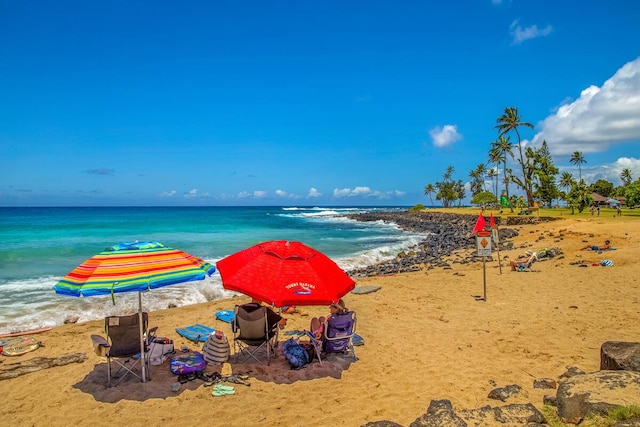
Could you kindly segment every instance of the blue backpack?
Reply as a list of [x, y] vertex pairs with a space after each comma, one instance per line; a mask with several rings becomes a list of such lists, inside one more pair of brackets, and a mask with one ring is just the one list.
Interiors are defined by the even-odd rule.
[[292, 338], [284, 342], [281, 347], [283, 353], [289, 362], [292, 369], [299, 369], [306, 365], [306, 364], [310, 363], [309, 355], [306, 349]]

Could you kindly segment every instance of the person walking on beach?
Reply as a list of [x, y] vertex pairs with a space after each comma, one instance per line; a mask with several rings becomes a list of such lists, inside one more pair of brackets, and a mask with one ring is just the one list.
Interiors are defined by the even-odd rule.
[[616, 207], [617, 212], [617, 216], [620, 217], [621, 215], [621, 208], [619, 204]]
[[597, 212], [597, 216], [601, 215], [600, 214], [600, 205], [598, 204], [596, 208]]

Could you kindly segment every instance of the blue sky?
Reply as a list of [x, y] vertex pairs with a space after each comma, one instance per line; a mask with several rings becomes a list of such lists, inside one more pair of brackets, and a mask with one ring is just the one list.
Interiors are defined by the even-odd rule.
[[455, 167], [454, 178], [469, 181], [469, 172], [486, 159], [491, 142], [496, 140], [495, 120], [509, 106], [517, 107], [523, 119], [536, 127], [521, 133], [526, 144], [548, 143], [558, 168], [578, 174], [569, 161], [572, 151], [582, 151], [587, 161], [581, 173], [588, 183], [602, 177], [619, 185], [620, 170], [630, 168], [635, 179], [640, 175], [640, 3], [636, 1], [459, 0], [445, 1], [112, 1], [108, 2], [0, 0], [0, 206], [207, 205], [392, 205], [430, 204], [423, 186], [440, 180], [448, 165]]

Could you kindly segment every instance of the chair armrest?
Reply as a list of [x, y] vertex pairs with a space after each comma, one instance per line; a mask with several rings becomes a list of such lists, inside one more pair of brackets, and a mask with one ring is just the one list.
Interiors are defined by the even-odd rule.
[[149, 346], [157, 336], [156, 332], [157, 332], [158, 327], [154, 327], [150, 329], [149, 329], [146, 334], [146, 338], [145, 341], [147, 346]]
[[97, 335], [91, 335], [91, 339], [93, 344], [94, 352], [99, 356], [106, 357], [110, 346], [108, 342], [104, 337]]

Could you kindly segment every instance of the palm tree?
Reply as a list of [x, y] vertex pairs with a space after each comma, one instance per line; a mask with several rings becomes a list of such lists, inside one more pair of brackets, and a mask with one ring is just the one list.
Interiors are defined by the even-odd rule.
[[497, 177], [499, 176], [499, 166], [502, 160], [500, 152], [494, 147], [492, 142], [492, 148], [489, 150], [488, 157], [489, 162], [495, 164], [495, 168], [492, 168], [489, 173], [491, 177], [496, 177], [494, 184], [495, 195], [498, 200], [498, 181]]
[[[576, 186], [576, 182], [571, 173], [567, 172], [563, 172], [559, 181], [558, 186], [562, 188], [566, 188], [568, 190], [572, 189], [575, 184]], [[565, 196], [565, 201], [568, 201], [567, 197], [570, 191], [567, 191], [567, 193]]]
[[435, 189], [436, 190], [433, 184], [427, 184], [424, 189], [424, 194], [429, 196], [431, 203], [431, 207], [433, 207], [434, 206], [432, 196], [432, 194], [435, 193]]
[[444, 179], [444, 181], [450, 181], [452, 176], [454, 172], [455, 171], [453, 166], [449, 165], [451, 166], [448, 166], [445, 173], [443, 177]]
[[482, 186], [484, 191], [486, 191], [486, 185], [485, 176], [487, 172], [486, 164], [482, 163], [476, 167], [476, 171], [478, 175], [478, 178], [482, 180]]
[[527, 179], [528, 174], [527, 173], [522, 151], [521, 138], [518, 129], [520, 127], [534, 128], [534, 126], [530, 123], [522, 121], [521, 115], [519, 115], [517, 107], [506, 107], [502, 116], [498, 117], [497, 122], [499, 124], [494, 127], [499, 131], [499, 136], [502, 136], [511, 131], [515, 132], [518, 140], [519, 160], [522, 170], [524, 188], [523, 189], [526, 193], [529, 206], [533, 206], [533, 198], [532, 185]]
[[579, 181], [582, 181], [581, 174], [581, 166], [582, 164], [586, 164], [587, 162], [584, 157], [582, 152], [576, 151], [575, 151], [571, 157], [570, 162], [573, 165], [578, 165], [579, 171]]
[[630, 185], [632, 181], [632, 175], [630, 169], [626, 168], [621, 172], [620, 176], [620, 180], [621, 179], [625, 187]]
[[[495, 151], [494, 155], [490, 153], [490, 158], [494, 159], [498, 159], [502, 161], [503, 167], [505, 190], [507, 200], [510, 200], [508, 183], [509, 183], [507, 172], [506, 162], [507, 158], [507, 153], [513, 160], [514, 156], [512, 151], [513, 147], [508, 136], [506, 137], [500, 135], [496, 141], [492, 143], [492, 151]], [[513, 207], [511, 207], [511, 212], [513, 212]]]

